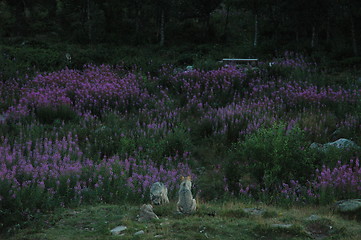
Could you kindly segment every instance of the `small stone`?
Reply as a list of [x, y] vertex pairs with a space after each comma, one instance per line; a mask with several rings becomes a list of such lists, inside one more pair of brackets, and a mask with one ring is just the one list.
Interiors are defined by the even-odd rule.
[[133, 234], [136, 236], [137, 235], [141, 235], [145, 233], [143, 230], [141, 230]]
[[127, 227], [125, 226], [120, 226], [116, 227], [113, 229], [109, 231], [114, 235], [118, 235], [123, 231], [127, 229]]
[[272, 224], [271, 227], [273, 228], [288, 229], [292, 227], [294, 225], [292, 224]]
[[186, 67], [186, 71], [192, 71], [193, 70], [193, 66], [190, 65]]
[[163, 235], [155, 235], [154, 238], [159, 238], [163, 237]]
[[251, 215], [260, 216], [264, 214], [265, 212], [265, 210], [258, 208], [243, 208], [243, 211]]
[[309, 216], [307, 219], [306, 217], [306, 221], [316, 221], [321, 219], [321, 217], [317, 215], [313, 215]]
[[171, 224], [168, 222], [163, 222], [159, 224], [161, 225], [159, 226], [163, 226]]

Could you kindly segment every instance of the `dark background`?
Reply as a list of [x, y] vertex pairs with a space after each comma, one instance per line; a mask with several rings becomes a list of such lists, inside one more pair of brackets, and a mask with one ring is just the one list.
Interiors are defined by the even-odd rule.
[[250, 1], [240, 0], [63, 0], [0, 0], [0, 41], [2, 48], [2, 61], [18, 58], [18, 66], [48, 71], [61, 68], [68, 64], [64, 54], [69, 53], [72, 58], [71, 67], [79, 67], [88, 62], [116, 64], [123, 61], [129, 64], [148, 65], [151, 60], [154, 64], [171, 63], [179, 65], [210, 64], [223, 58], [272, 57], [281, 55], [286, 51], [291, 51], [312, 57], [313, 61], [332, 69], [356, 68], [361, 66], [360, 50], [361, 40], [361, 0], [254, 0]]

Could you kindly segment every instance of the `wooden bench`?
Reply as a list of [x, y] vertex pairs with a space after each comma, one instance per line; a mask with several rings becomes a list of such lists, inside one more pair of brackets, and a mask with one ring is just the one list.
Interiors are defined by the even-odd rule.
[[230, 58], [225, 58], [221, 60], [223, 61], [221, 62], [226, 63], [253, 63], [258, 61], [258, 59], [246, 59]]

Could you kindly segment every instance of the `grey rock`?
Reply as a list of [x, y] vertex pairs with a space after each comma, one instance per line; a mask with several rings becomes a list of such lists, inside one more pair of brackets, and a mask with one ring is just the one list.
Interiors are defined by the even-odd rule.
[[323, 144], [315, 143], [315, 142], [311, 144], [310, 147], [312, 149], [318, 149], [323, 148]]
[[331, 148], [343, 149], [356, 148], [361, 148], [357, 144], [352, 141], [348, 139], [342, 138], [341, 138], [337, 140], [336, 141], [323, 144], [316, 143], [312, 143], [310, 146], [310, 148], [315, 149], [326, 152]]
[[343, 138], [341, 138], [333, 142], [324, 144], [324, 148], [325, 146], [326, 148], [331, 146], [334, 147], [341, 149], [350, 148], [356, 148], [358, 147], [357, 144], [356, 145], [353, 141]]
[[349, 200], [344, 200], [336, 202], [336, 206], [335, 208], [338, 212], [343, 213], [351, 213], [359, 211], [361, 211], [361, 199], [351, 199]]
[[186, 69], [186, 71], [192, 71], [193, 70], [193, 66], [187, 66]]
[[294, 225], [292, 224], [271, 224], [272, 229], [273, 228], [284, 229], [288, 229], [292, 227]]
[[121, 232], [127, 229], [127, 227], [122, 225], [123, 226], [118, 226], [111, 230], [109, 231], [114, 235], [120, 235]]
[[153, 212], [153, 208], [152, 205], [148, 204], [143, 204], [141, 208], [140, 207], [140, 212], [138, 217], [138, 221], [140, 222], [144, 222], [149, 221], [155, 219], [159, 219], [159, 217]]
[[144, 234], [145, 232], [142, 230], [139, 231], [133, 234], [135, 235], [135, 236]]
[[251, 215], [260, 216], [264, 214], [265, 212], [265, 210], [258, 208], [244, 208], [243, 211]]
[[170, 222], [163, 222], [159, 224], [161, 225], [160, 226], [170, 225]]
[[319, 217], [321, 216], [316, 215], [312, 215], [310, 216], [304, 220], [308, 221], [317, 221], [323, 218]]
[[3, 122], [5, 122], [6, 118], [6, 116], [4, 115], [0, 115], [0, 123]]

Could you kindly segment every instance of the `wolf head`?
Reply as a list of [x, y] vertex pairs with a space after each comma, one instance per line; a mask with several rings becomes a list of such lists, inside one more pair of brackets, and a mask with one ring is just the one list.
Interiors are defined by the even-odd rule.
[[183, 188], [191, 189], [192, 185], [191, 178], [190, 176], [186, 177], [181, 176], [183, 177], [181, 177], [181, 182], [180, 187]]

